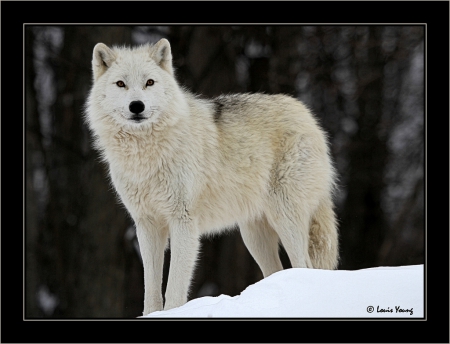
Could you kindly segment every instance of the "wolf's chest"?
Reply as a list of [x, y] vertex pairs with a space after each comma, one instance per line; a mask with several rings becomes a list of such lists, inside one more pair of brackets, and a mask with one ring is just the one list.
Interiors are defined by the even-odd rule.
[[182, 177], [183, 171], [186, 167], [176, 163], [172, 159], [168, 159], [166, 155], [156, 154], [150, 154], [148, 145], [139, 147], [121, 147], [121, 150], [115, 152], [109, 160], [111, 179], [122, 201], [133, 217], [151, 213], [163, 215], [173, 212], [180, 195], [185, 194], [184, 190], [186, 186]]
[[167, 201], [173, 198], [173, 188], [169, 186], [169, 182], [159, 170], [152, 166], [138, 162], [133, 163], [126, 168], [114, 168], [111, 166], [110, 172], [112, 182], [122, 201], [133, 217], [138, 214], [151, 213], [159, 213], [166, 212], [170, 205]]

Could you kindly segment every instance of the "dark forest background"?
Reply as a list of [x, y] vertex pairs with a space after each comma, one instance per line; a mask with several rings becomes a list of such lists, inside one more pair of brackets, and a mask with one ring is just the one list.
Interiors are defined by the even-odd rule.
[[[207, 96], [238, 92], [288, 93], [305, 102], [317, 116], [329, 135], [332, 153], [340, 179], [336, 205], [339, 222], [341, 259], [339, 269], [351, 270], [386, 265], [395, 266], [425, 263], [424, 178], [424, 76], [425, 26], [154, 26], [27, 26], [25, 30], [25, 163], [26, 168], [25, 231], [25, 318], [131, 318], [141, 315], [143, 306], [143, 270], [133, 223], [124, 208], [119, 205], [109, 182], [106, 169], [91, 146], [91, 138], [82, 116], [84, 103], [91, 85], [91, 63], [93, 46], [99, 42], [111, 45], [153, 43], [164, 37], [170, 41], [178, 81], [194, 92]], [[263, 276], [248, 252], [237, 230], [226, 235], [202, 239], [202, 248], [194, 278], [191, 298], [220, 294], [237, 295]], [[167, 277], [170, 251], [166, 253], [165, 282]], [[289, 268], [289, 261], [282, 250], [283, 264]]]

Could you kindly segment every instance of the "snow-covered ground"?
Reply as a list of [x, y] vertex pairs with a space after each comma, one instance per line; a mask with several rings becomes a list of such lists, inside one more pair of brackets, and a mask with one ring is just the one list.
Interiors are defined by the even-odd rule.
[[391, 318], [424, 318], [424, 266], [420, 265], [395, 267], [378, 267], [353, 271], [339, 270], [334, 271], [313, 269], [303, 269], [297, 268], [280, 271], [248, 287], [239, 295], [234, 297], [223, 295], [216, 297], [203, 297], [195, 299], [180, 307], [166, 311], [154, 312], [141, 318], [165, 317], [178, 318], [256, 318], [260, 317], [269, 318], [374, 318], [378, 317]]

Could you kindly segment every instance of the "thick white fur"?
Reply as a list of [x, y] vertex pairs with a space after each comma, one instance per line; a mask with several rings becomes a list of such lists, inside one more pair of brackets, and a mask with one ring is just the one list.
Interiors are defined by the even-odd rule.
[[[164, 251], [170, 236], [171, 260], [164, 310], [180, 306], [187, 301], [188, 290], [199, 247], [199, 236], [215, 232], [238, 225], [245, 243], [265, 277], [282, 269], [278, 253], [279, 240], [284, 245], [293, 267], [336, 269], [338, 258], [338, 235], [332, 199], [335, 175], [330, 158], [325, 135], [310, 112], [301, 102], [283, 95], [247, 94], [223, 96], [210, 100], [201, 99], [180, 88], [173, 75], [171, 50], [168, 40], [162, 39], [156, 44], [130, 48], [108, 47], [100, 42], [95, 46], [93, 56], [93, 86], [87, 103], [86, 119], [95, 138], [95, 144], [103, 159], [108, 163], [111, 180], [121, 200], [134, 220], [144, 265], [145, 298], [143, 314], [164, 309], [161, 289]], [[145, 104], [142, 114], [146, 119], [138, 123], [131, 121], [130, 102], [140, 100]], [[145, 87], [147, 79], [154, 79], [154, 85]], [[125, 88], [115, 85], [118, 80], [125, 82]]]

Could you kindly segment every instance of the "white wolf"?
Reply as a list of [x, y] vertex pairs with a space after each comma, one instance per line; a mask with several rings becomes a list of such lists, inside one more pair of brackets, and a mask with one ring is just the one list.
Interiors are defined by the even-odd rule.
[[[245, 244], [266, 277], [282, 269], [278, 251], [280, 241], [284, 247], [294, 268], [335, 269], [338, 261], [338, 234], [332, 199], [335, 182], [335, 175], [329, 153], [326, 137], [315, 119], [302, 103], [286, 95], [242, 94], [220, 96], [210, 100], [201, 99], [180, 87], [174, 76], [170, 43], [165, 38], [153, 45], [145, 45], [134, 48], [112, 47], [99, 43], [93, 49], [93, 85], [86, 106], [86, 119], [95, 139], [95, 145], [108, 165], [112, 182], [121, 200], [134, 220], [144, 265], [145, 296], [143, 314], [181, 306], [187, 301], [189, 287], [199, 248], [199, 237], [204, 234], [218, 231], [238, 225]], [[171, 255], [170, 268], [164, 306], [161, 290], [164, 251], [170, 237]]]

